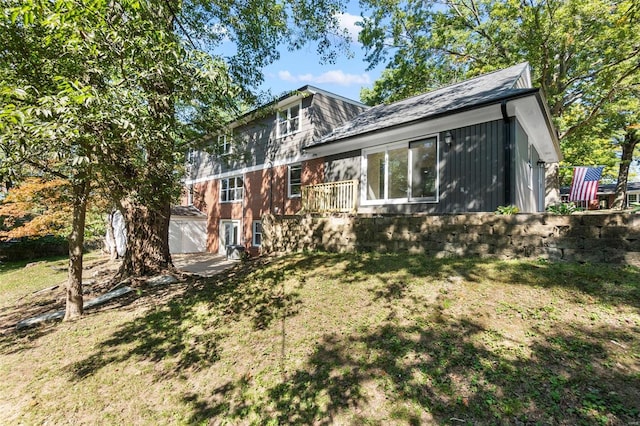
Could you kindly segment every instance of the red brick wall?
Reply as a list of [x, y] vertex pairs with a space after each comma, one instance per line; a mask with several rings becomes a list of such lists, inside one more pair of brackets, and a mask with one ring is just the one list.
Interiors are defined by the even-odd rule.
[[269, 189], [270, 183], [270, 174], [269, 170], [261, 170], [254, 172], [246, 173], [244, 177], [245, 195], [245, 209], [242, 224], [243, 239], [246, 243], [245, 246], [251, 255], [255, 255], [259, 254], [259, 247], [252, 247], [253, 239], [253, 220], [260, 220], [263, 214], [269, 211], [270, 201], [270, 193]]
[[[207, 232], [208, 232], [207, 248], [209, 252], [218, 252], [219, 244], [220, 220], [225, 219], [241, 220], [242, 226], [241, 242], [252, 255], [259, 254], [259, 248], [252, 246], [253, 240], [253, 221], [260, 220], [264, 214], [269, 213], [289, 215], [296, 214], [301, 208], [301, 201], [300, 197], [288, 198], [288, 166], [280, 166], [244, 174], [244, 202], [226, 203], [220, 203], [220, 185], [219, 180], [212, 180], [194, 185], [194, 205], [207, 214], [208, 220]], [[323, 182], [324, 176], [324, 159], [313, 159], [302, 164], [302, 185], [306, 185]], [[186, 203], [186, 197], [183, 197], [183, 203]]]
[[220, 207], [219, 202], [219, 180], [212, 180], [194, 185], [194, 206], [204, 212], [208, 217], [207, 230], [208, 235], [207, 242], [207, 250], [210, 252], [218, 252]]

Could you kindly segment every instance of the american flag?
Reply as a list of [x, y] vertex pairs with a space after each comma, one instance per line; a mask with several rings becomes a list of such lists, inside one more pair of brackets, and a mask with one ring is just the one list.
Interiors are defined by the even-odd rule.
[[603, 167], [575, 167], [574, 170], [569, 199], [569, 201], [590, 201], [596, 199], [596, 196], [598, 187], [598, 183], [602, 173]]

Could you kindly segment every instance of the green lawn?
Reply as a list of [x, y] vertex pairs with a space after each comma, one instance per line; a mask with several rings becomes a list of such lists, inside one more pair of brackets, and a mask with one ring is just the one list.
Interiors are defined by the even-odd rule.
[[[309, 253], [249, 262], [215, 278], [188, 280], [168, 287], [142, 288], [135, 295], [88, 314], [78, 322], [50, 324], [27, 332], [0, 335], [0, 424], [364, 424], [489, 424], [640, 424], [640, 269], [629, 267], [476, 259], [435, 259], [403, 254], [335, 254]], [[21, 269], [0, 270], [0, 305], [3, 312], [18, 309], [16, 287], [7, 277]], [[28, 294], [38, 287], [30, 282], [23, 290]], [[45, 263], [32, 268], [51, 268]]]

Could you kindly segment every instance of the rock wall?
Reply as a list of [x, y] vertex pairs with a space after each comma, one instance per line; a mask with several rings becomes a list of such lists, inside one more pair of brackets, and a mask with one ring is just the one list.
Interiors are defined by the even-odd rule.
[[263, 215], [263, 239], [262, 250], [266, 253], [282, 253], [309, 250], [318, 250], [344, 252], [359, 251], [399, 252], [420, 253], [433, 257], [466, 256], [509, 258], [540, 258], [550, 260], [599, 263], [621, 263], [640, 266], [640, 216], [627, 213], [599, 214], [577, 214], [566, 216], [543, 214], [522, 214], [502, 216], [491, 213], [477, 214], [389, 216], [336, 215], [330, 216], [283, 216]]

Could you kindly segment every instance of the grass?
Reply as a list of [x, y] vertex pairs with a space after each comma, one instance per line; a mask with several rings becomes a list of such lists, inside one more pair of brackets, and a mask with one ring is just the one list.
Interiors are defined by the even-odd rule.
[[[337, 254], [307, 253], [240, 264], [220, 277], [189, 279], [166, 288], [144, 288], [136, 295], [96, 311], [75, 322], [50, 324], [26, 333], [9, 333], [0, 337], [0, 423], [7, 424], [335, 424], [471, 424], [475, 425], [512, 424], [638, 424], [640, 420], [640, 269], [631, 267], [476, 259], [434, 259], [403, 254]], [[0, 270], [0, 298], [3, 307], [16, 300], [16, 288], [5, 291], [6, 277], [17, 271]]]

